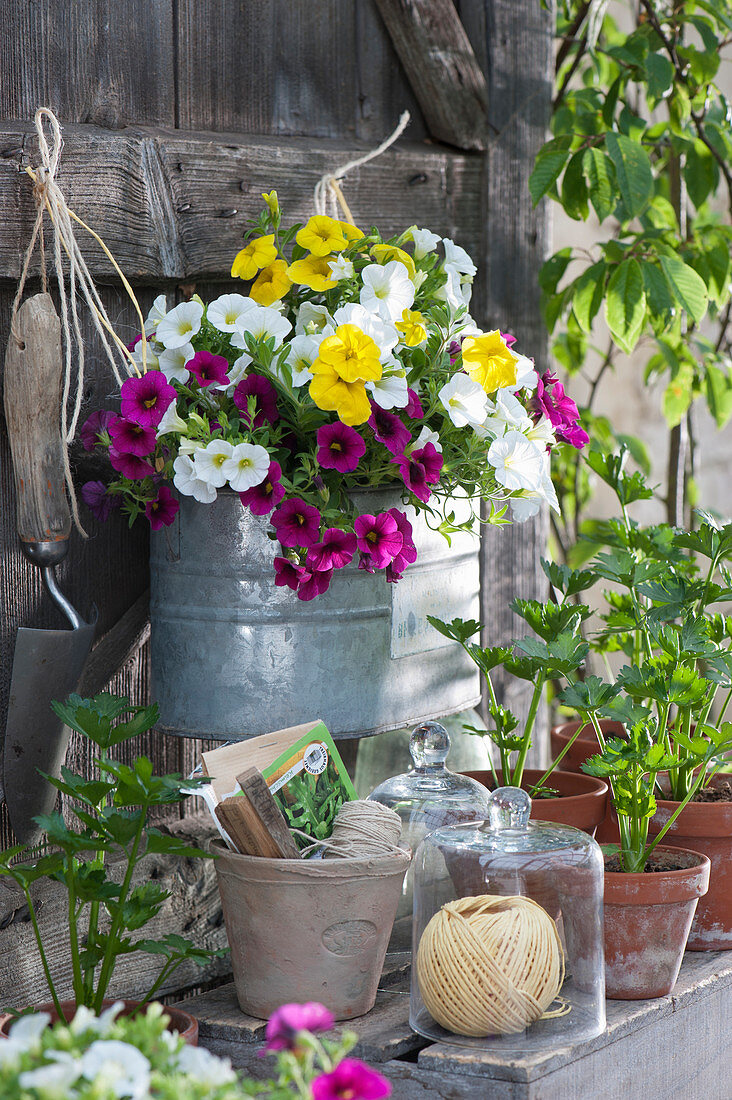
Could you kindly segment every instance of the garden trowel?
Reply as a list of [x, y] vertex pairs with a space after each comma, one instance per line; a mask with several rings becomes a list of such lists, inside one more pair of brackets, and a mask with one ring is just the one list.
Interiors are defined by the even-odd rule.
[[40, 839], [41, 831], [32, 818], [54, 809], [57, 791], [37, 770], [59, 777], [68, 744], [69, 731], [51, 709], [51, 700], [64, 700], [77, 686], [93, 639], [94, 625], [85, 622], [58, 588], [54, 567], [67, 555], [72, 522], [64, 484], [64, 446], [60, 430], [62, 359], [60, 323], [49, 294], [38, 294], [25, 301], [15, 318], [5, 357], [4, 406], [13, 462], [17, 504], [17, 527], [24, 556], [41, 570], [45, 588], [70, 625], [70, 629], [34, 629], [20, 626], [17, 631], [4, 746], [4, 792], [12, 826], [20, 841], [31, 844]]

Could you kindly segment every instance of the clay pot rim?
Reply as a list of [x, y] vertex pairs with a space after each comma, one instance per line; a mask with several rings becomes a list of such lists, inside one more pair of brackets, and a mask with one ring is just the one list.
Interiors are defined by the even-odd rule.
[[[197, 1045], [199, 1028], [198, 1019], [180, 1007], [169, 1005], [163, 1005], [164, 1015], [168, 1016], [170, 1023], [169, 1030], [176, 1030], [188, 1045]], [[124, 1006], [122, 1014], [130, 1015], [141, 1006], [141, 1001], [122, 998], [104, 998], [103, 1009], [109, 1008], [120, 999]], [[51, 1015], [51, 1025], [58, 1021], [58, 1014], [53, 1002], [43, 1002], [39, 1004], [31, 1006], [36, 1013], [47, 1013]], [[60, 1001], [64, 1021], [68, 1023], [77, 1010], [77, 1001], [69, 999]], [[0, 1017], [0, 1038], [7, 1038], [10, 1025], [16, 1019], [9, 1013], [2, 1013]], [[176, 1026], [185, 1023], [184, 1027]]]
[[[666, 836], [720, 838], [732, 838], [732, 802], [688, 802], [668, 831]], [[679, 805], [679, 801], [656, 799], [657, 810], [667, 810], [667, 815], [664, 820], [659, 820], [657, 814], [650, 820], [649, 829], [653, 836], [657, 834]]]
[[[554, 780], [562, 779], [567, 781], [581, 779], [589, 788], [585, 791], [532, 800], [533, 805], [540, 806], [544, 803], [568, 805], [580, 799], [586, 800], [590, 797], [599, 800], [603, 799], [609, 787], [605, 780], [583, 773], [576, 773], [562, 772], [555, 769], [547, 779], [547, 784], [551, 786]], [[546, 769], [524, 769], [522, 784], [522, 790], [525, 784], [530, 786], [545, 774]], [[492, 777], [491, 769], [477, 769], [469, 771], [462, 771], [458, 773], [473, 778], [484, 774]], [[498, 776], [502, 778], [502, 769], [496, 769]]]
[[[591, 723], [583, 723], [578, 719], [574, 719], [552, 726], [550, 730], [550, 736], [561, 737], [568, 737], [575, 732], [577, 726], [582, 725], [583, 729], [576, 739], [576, 742], [585, 742], [598, 744], [596, 734], [594, 728]], [[622, 723], [613, 719], [603, 719], [599, 722], [601, 726], [611, 723], [618, 726], [622, 726]]]
[[[661, 852], [681, 853], [692, 858], [694, 862], [690, 867], [658, 872], [636, 872], [604, 871], [605, 903], [626, 905], [671, 904], [703, 896], [708, 891], [711, 862], [707, 856], [699, 852], [675, 846], [660, 845], [654, 851]], [[662, 888], [665, 896], [661, 900], [657, 896]]]
[[[311, 877], [313, 870], [316, 876], [323, 861], [317, 860], [274, 858], [247, 855], [231, 851], [220, 837], [213, 837], [207, 842], [207, 847], [217, 858], [222, 856], [251, 870], [258, 868], [263, 872], [272, 871], [304, 872], [306, 877]], [[327, 866], [350, 871], [353, 877], [360, 877], [364, 874], [374, 876], [385, 873], [396, 873], [400, 866], [406, 869], [412, 858], [412, 849], [400, 847], [398, 852], [392, 852], [379, 856], [357, 857], [347, 857], [326, 861]]]

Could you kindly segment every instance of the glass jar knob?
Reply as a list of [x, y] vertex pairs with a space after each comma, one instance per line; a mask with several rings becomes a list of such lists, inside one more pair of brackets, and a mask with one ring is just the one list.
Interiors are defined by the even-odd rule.
[[446, 760], [450, 747], [450, 737], [445, 727], [438, 722], [426, 722], [416, 727], [411, 734], [409, 748], [416, 769], [423, 769], [427, 768], [444, 769]]
[[496, 830], [509, 829], [524, 829], [528, 826], [531, 810], [531, 800], [527, 792], [517, 787], [506, 786], [497, 789], [492, 793], [489, 803], [489, 820], [491, 829]]

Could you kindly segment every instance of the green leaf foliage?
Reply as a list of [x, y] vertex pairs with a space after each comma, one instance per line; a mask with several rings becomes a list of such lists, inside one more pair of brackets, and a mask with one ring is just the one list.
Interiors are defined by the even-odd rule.
[[644, 148], [637, 142], [623, 134], [610, 131], [605, 136], [605, 146], [615, 169], [618, 186], [625, 210], [629, 218], [638, 217], [647, 207], [653, 193], [653, 176], [650, 159]]
[[630, 258], [624, 260], [611, 274], [607, 287], [605, 316], [610, 331], [614, 339], [623, 350], [629, 353], [633, 350], [641, 333], [646, 309], [646, 302], [643, 277], [640, 265], [637, 260]]

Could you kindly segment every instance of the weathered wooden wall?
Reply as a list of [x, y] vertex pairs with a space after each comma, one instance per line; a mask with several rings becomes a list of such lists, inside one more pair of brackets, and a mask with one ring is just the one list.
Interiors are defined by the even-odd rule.
[[[313, 186], [324, 170], [383, 140], [405, 107], [413, 113], [411, 126], [396, 148], [348, 177], [346, 195], [357, 219], [376, 222], [387, 234], [415, 221], [456, 239], [478, 260], [481, 271], [474, 298], [476, 319], [516, 332], [523, 348], [544, 364], [545, 342], [539, 322], [536, 271], [548, 247], [545, 212], [530, 213], [526, 181], [533, 153], [542, 140], [550, 96], [551, 15], [529, 0], [431, 0], [125, 0], [5, 0], [0, 23], [0, 353], [5, 352], [11, 303], [34, 213], [29, 181], [20, 168], [36, 159], [32, 117], [37, 105], [51, 106], [65, 127], [60, 179], [72, 206], [102, 234], [132, 278], [144, 311], [162, 289], [172, 296], [197, 279], [220, 284], [240, 243], [246, 220], [259, 210], [261, 191], [276, 186], [289, 216], [308, 216]], [[101, 527], [85, 512], [89, 542], [74, 537], [60, 584], [84, 613], [96, 602], [108, 647], [102, 665], [116, 654], [129, 658], [111, 685], [143, 700], [148, 690], [146, 648], [128, 655], [147, 585], [147, 534], [141, 524], [131, 531], [118, 517]], [[7, 444], [0, 416], [0, 732], [4, 725], [16, 627], [61, 625], [34, 572], [21, 558], [14, 532], [14, 496]], [[490, 532], [484, 542], [484, 615], [494, 642], [513, 631], [504, 610], [507, 594], [536, 591], [542, 526]], [[388, 7], [401, 20], [417, 17], [428, 28], [423, 79], [408, 79], [382, 18]], [[109, 313], [124, 338], [137, 333], [133, 312], [98, 247], [83, 245]], [[88, 324], [88, 370], [84, 393], [85, 410], [113, 403], [113, 382]], [[466, 85], [479, 89], [469, 115], [441, 121], [438, 145], [428, 80], [451, 102], [450, 91]], [[149, 738], [143, 747], [161, 768], [189, 769], [197, 746]], [[110, 629], [136, 604], [135, 621], [120, 640]], [[5, 816], [0, 821], [0, 843], [13, 839]]]

